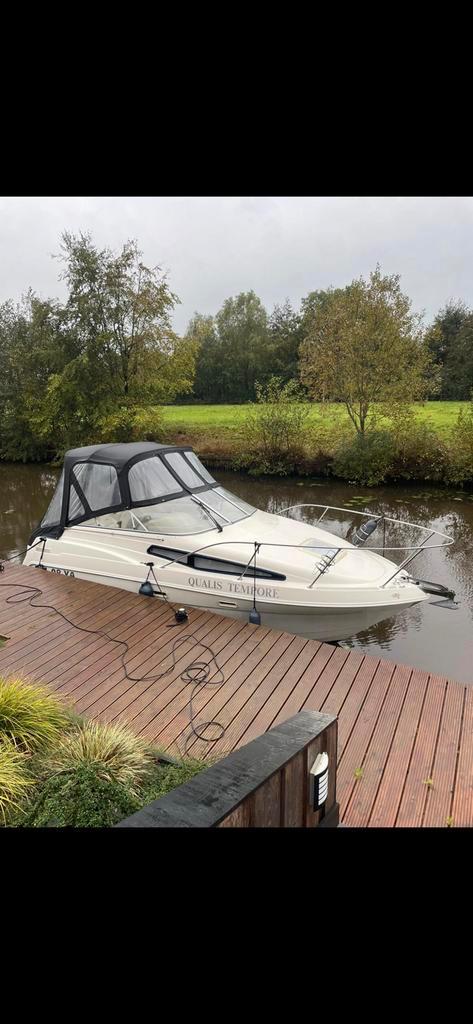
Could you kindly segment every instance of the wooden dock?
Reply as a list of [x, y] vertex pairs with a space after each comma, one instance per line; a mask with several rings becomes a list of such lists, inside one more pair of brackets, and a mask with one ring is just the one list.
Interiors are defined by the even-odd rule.
[[[174, 625], [173, 607], [149, 598], [31, 568], [10, 566], [0, 576], [0, 634], [7, 638], [0, 650], [0, 676], [14, 675], [44, 683], [66, 696], [80, 713], [106, 721], [122, 720], [171, 754], [182, 753], [186, 742], [190, 756], [205, 757], [232, 751], [306, 708], [338, 715], [338, 765], [337, 796], [342, 824], [357, 827], [452, 827], [473, 826], [473, 687], [401, 664], [190, 608], [188, 624]], [[212, 719], [226, 730], [218, 742], [205, 743], [190, 732], [190, 687], [180, 676], [191, 662], [210, 658], [197, 641], [210, 645], [224, 674], [224, 683], [212, 685], [213, 665], [209, 683], [196, 693], [193, 708], [195, 727]], [[130, 681], [123, 668], [124, 648], [115, 641], [126, 640], [129, 649], [125, 657], [128, 674], [139, 677], [172, 669], [158, 680]], [[171, 649], [177, 637], [196, 633], [196, 639], [179, 648], [172, 668]], [[32, 602], [10, 603], [25, 596], [23, 586], [39, 587], [42, 592]], [[54, 608], [85, 629], [104, 631], [108, 636], [82, 632], [62, 619]]]

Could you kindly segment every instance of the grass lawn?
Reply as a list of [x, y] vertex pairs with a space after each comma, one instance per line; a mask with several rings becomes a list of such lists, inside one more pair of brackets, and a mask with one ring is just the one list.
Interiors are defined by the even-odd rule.
[[[236, 428], [244, 417], [246, 405], [176, 405], [163, 407], [164, 419], [171, 430], [196, 432], [229, 431]], [[429, 420], [442, 433], [448, 432], [456, 421], [460, 408], [469, 406], [469, 402], [437, 402], [433, 401], [416, 406], [416, 416], [422, 420]], [[311, 403], [311, 414], [308, 422], [314, 424], [318, 421], [347, 417], [343, 405], [331, 403]]]

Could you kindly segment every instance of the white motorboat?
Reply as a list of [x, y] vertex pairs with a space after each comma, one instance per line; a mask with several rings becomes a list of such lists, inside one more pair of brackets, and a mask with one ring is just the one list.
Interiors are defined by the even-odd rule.
[[[288, 516], [260, 511], [216, 483], [190, 446], [180, 447], [147, 442], [126, 444], [102, 444], [68, 451], [54, 496], [40, 525], [31, 536], [24, 563], [78, 578], [155, 596], [160, 600], [200, 608], [325, 640], [342, 640], [429, 597], [404, 568], [424, 545], [411, 546], [400, 566], [363, 542], [384, 517], [361, 513], [365, 520], [352, 541]], [[330, 508], [320, 505], [319, 525]], [[429, 538], [439, 531], [429, 530]]]

